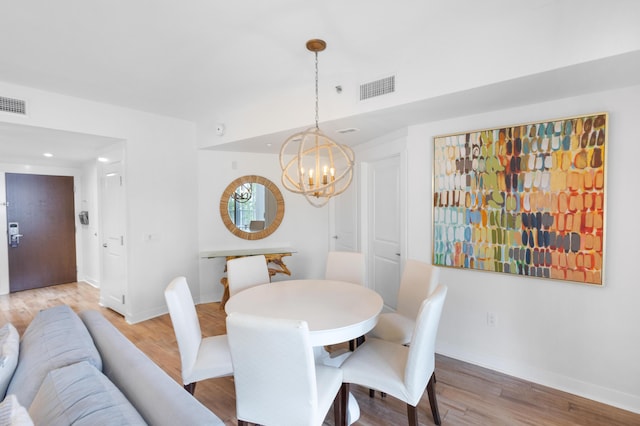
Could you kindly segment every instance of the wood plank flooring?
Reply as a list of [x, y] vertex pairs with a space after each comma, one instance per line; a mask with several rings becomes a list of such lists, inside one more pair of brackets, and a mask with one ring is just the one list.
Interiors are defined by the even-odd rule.
[[[437, 396], [443, 425], [583, 425], [631, 426], [640, 424], [640, 414], [636, 414], [522, 380], [443, 356], [436, 356]], [[172, 377], [178, 382], [180, 375], [180, 359], [169, 315], [165, 315], [134, 325], [127, 324], [119, 314], [98, 305], [99, 291], [85, 283], [72, 283], [0, 296], [0, 326], [11, 321], [21, 334], [39, 310], [60, 304], [68, 304], [75, 310], [95, 309], [100, 311], [133, 342]], [[361, 416], [356, 424], [363, 426], [406, 425], [406, 405], [391, 397], [381, 398], [378, 393], [374, 399], [369, 398], [367, 389], [350, 386], [360, 406]], [[197, 385], [195, 396], [206, 406], [222, 418], [226, 425], [236, 425], [234, 387], [232, 377], [202, 381]], [[224, 313], [217, 302], [196, 306], [204, 335], [225, 334]], [[426, 392], [418, 407], [419, 423], [423, 425], [433, 425]], [[333, 425], [331, 412], [324, 423], [328, 426]]]

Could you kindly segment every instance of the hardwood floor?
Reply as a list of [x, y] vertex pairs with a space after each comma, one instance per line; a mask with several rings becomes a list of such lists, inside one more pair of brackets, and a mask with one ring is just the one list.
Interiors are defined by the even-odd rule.
[[[437, 396], [443, 425], [594, 425], [621, 426], [640, 425], [640, 415], [602, 404], [442, 356], [436, 356]], [[85, 283], [72, 283], [0, 296], [0, 326], [11, 321], [21, 334], [39, 310], [60, 304], [68, 304], [77, 312], [87, 309], [98, 309], [133, 342], [171, 376], [179, 382], [180, 363], [177, 345], [169, 316], [165, 315], [134, 325], [128, 325], [119, 314], [98, 305], [99, 291]], [[374, 399], [369, 398], [367, 389], [350, 386], [360, 406], [362, 416], [356, 424], [364, 426], [406, 425], [406, 405], [391, 397], [381, 398], [378, 393]], [[208, 380], [198, 383], [195, 396], [229, 425], [236, 425], [234, 387], [232, 377]], [[196, 306], [204, 335], [225, 334], [224, 313], [216, 302]], [[433, 424], [426, 392], [418, 407], [419, 422], [423, 425]], [[328, 414], [324, 425], [333, 425], [332, 413]]]

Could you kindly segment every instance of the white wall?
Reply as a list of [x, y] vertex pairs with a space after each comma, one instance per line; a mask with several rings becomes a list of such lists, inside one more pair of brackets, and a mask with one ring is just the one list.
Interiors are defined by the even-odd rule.
[[[167, 312], [163, 292], [172, 277], [183, 275], [188, 278], [194, 289], [198, 289], [197, 182], [196, 131], [194, 123], [147, 113], [0, 82], [0, 93], [8, 97], [27, 100], [28, 117], [11, 114], [0, 115], [0, 121], [109, 137], [125, 141], [127, 213], [127, 233], [125, 237], [128, 259], [128, 293], [126, 320], [136, 322]], [[147, 239], [148, 234], [155, 237], [151, 240]]]
[[[449, 268], [442, 270], [442, 281], [450, 286], [438, 335], [436, 352], [640, 413], [640, 310], [638, 306], [640, 295], [636, 268], [640, 252], [637, 242], [637, 225], [640, 202], [637, 187], [640, 152], [637, 125], [640, 114], [640, 86], [627, 89], [597, 93], [579, 97], [411, 127], [408, 136], [409, 194], [424, 194], [409, 198], [409, 256], [431, 262], [431, 244], [433, 137], [437, 135], [604, 111], [609, 112], [606, 176], [606, 217], [604, 287], [486, 272], [468, 271]], [[487, 327], [488, 311], [497, 313], [497, 326]]]
[[94, 160], [83, 165], [80, 180], [80, 205], [75, 209], [79, 211], [87, 211], [89, 216], [89, 225], [84, 225], [80, 224], [77, 218], [77, 231], [82, 247], [82, 259], [78, 259], [78, 280], [84, 281], [96, 287], [99, 287], [100, 281], [100, 251], [101, 243], [99, 233], [98, 186], [97, 164]]
[[[292, 256], [283, 258], [292, 273], [291, 277], [280, 274], [274, 276], [273, 280], [305, 278], [318, 278], [323, 276], [328, 248], [328, 207], [318, 208], [311, 206], [303, 196], [286, 191], [281, 182], [281, 171], [277, 155], [202, 150], [198, 154], [198, 205], [199, 230], [198, 243], [200, 251], [209, 251], [227, 249], [267, 248], [290, 247], [296, 251]], [[281, 190], [285, 204], [285, 213], [282, 223], [274, 233], [264, 239], [250, 241], [234, 236], [224, 225], [220, 216], [219, 205], [221, 195], [231, 181], [244, 175], [259, 175], [270, 179]], [[223, 288], [219, 282], [224, 275], [224, 258], [200, 259], [200, 271], [201, 293], [204, 301], [220, 301]]]

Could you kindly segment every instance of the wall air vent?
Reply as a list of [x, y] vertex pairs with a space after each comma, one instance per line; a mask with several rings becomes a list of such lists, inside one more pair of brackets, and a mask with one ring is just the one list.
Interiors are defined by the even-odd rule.
[[346, 128], [342, 129], [336, 130], [337, 133], [344, 134], [350, 133], [357, 132], [360, 130], [356, 128]]
[[9, 98], [0, 96], [0, 112], [8, 112], [17, 114], [26, 115], [26, 102], [23, 100]]
[[395, 76], [391, 76], [379, 80], [367, 83], [360, 85], [360, 100], [363, 100], [378, 96], [387, 94], [395, 92]]

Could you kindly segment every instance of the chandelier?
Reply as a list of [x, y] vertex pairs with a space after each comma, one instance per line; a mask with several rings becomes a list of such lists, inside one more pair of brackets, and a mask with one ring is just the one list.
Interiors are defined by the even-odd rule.
[[353, 179], [354, 154], [352, 148], [337, 143], [323, 133], [319, 128], [318, 97], [318, 53], [326, 48], [325, 40], [313, 39], [306, 42], [306, 48], [315, 54], [315, 127], [311, 127], [302, 132], [295, 133], [285, 140], [281, 148], [279, 158], [282, 171], [282, 183], [287, 190], [304, 195], [311, 205], [321, 207], [328, 203], [331, 197], [341, 194], [347, 189]]
[[232, 197], [236, 202], [241, 203], [245, 203], [250, 200], [252, 196], [252, 192], [251, 183], [243, 183], [238, 187], [232, 195]]

